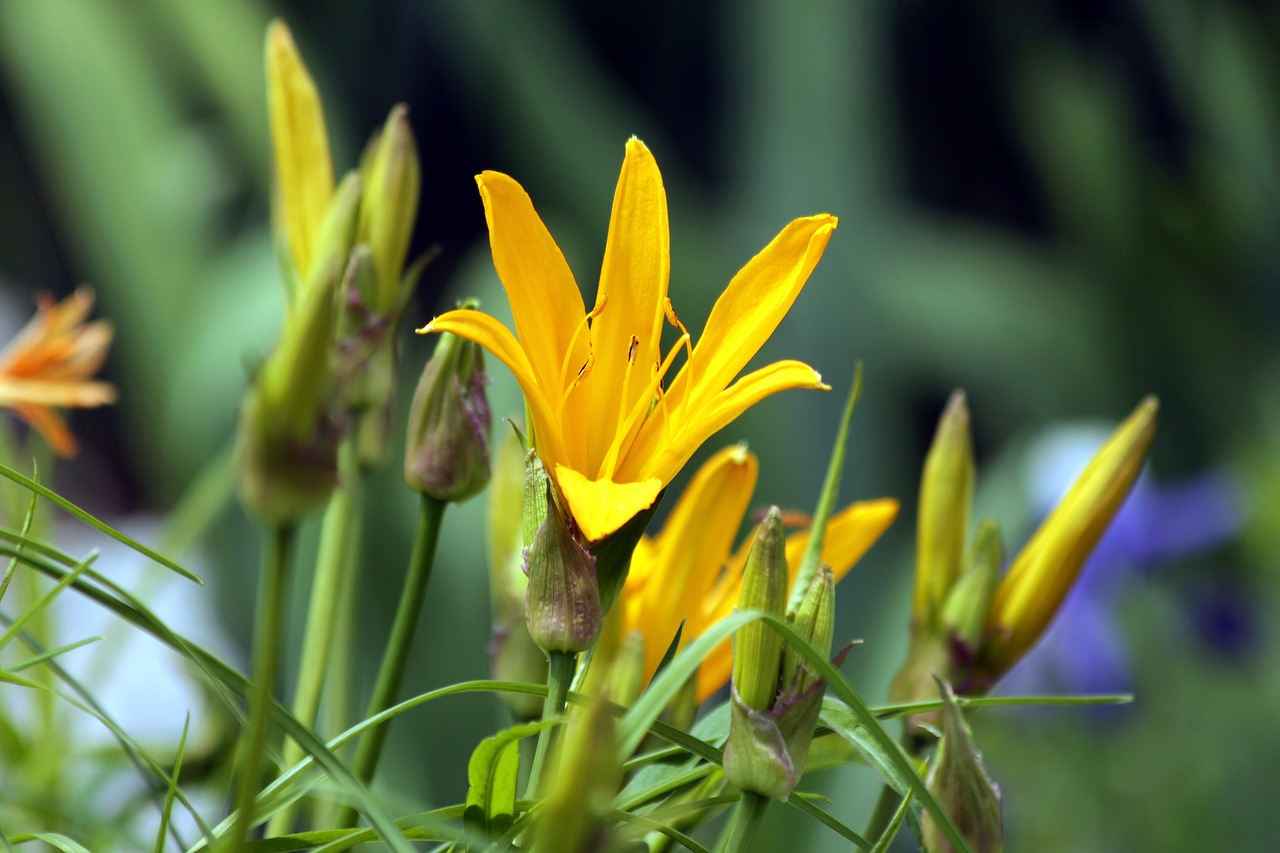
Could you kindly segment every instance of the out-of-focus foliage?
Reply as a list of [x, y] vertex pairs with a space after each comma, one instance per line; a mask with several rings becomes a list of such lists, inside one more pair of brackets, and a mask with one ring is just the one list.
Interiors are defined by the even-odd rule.
[[[915, 486], [934, 420], [952, 387], [963, 386], [982, 415], [975, 436], [980, 465], [1005, 472], [977, 503], [1019, 505], [1024, 433], [1077, 417], [1117, 419], [1147, 392], [1162, 400], [1152, 468], [1168, 479], [1225, 471], [1242, 491], [1244, 542], [1149, 573], [1115, 608], [1132, 650], [1135, 706], [1103, 715], [979, 713], [974, 731], [1005, 797], [1009, 850], [1267, 849], [1263, 815], [1275, 793], [1254, 781], [1280, 761], [1280, 735], [1264, 723], [1280, 704], [1280, 644], [1268, 615], [1280, 602], [1280, 513], [1276, 327], [1280, 312], [1280, 10], [1244, 0], [1133, 0], [1109, 5], [910, 2], [660, 3], [622, 13], [609, 4], [469, 2], [372, 3], [157, 0], [0, 0], [0, 329], [26, 316], [27, 293], [91, 282], [118, 332], [107, 375], [121, 390], [116, 409], [73, 416], [87, 449], [58, 485], [103, 515], [164, 507], [202, 482], [217, 534], [205, 538], [206, 574], [232, 630], [246, 631], [256, 539], [227, 495], [225, 457], [246, 372], [266, 354], [284, 309], [268, 227], [269, 152], [260, 49], [266, 20], [285, 15], [323, 88], [338, 161], [350, 163], [391, 102], [406, 101], [422, 157], [422, 207], [410, 255], [441, 246], [407, 318], [416, 325], [470, 295], [494, 313], [507, 310], [491, 266], [472, 175], [487, 167], [511, 173], [528, 189], [576, 270], [592, 270], [603, 248], [612, 179], [632, 133], [662, 160], [673, 216], [672, 274], [684, 322], [696, 331], [739, 262], [792, 217], [829, 210], [841, 219], [823, 264], [758, 362], [798, 357], [842, 387], [858, 357], [866, 363], [866, 392], [856, 416], [845, 495], [898, 495], [905, 513], [890, 541], [841, 585], [837, 636], [873, 639], [850, 659], [854, 678], [870, 696], [881, 696], [906, 644]], [[488, 629], [478, 501], [453, 516], [433, 582], [415, 684], [430, 686], [483, 673]], [[805, 507], [816, 492], [839, 397], [799, 391], [757, 407], [703, 452], [746, 438], [761, 461], [760, 500]], [[459, 800], [470, 747], [499, 724], [494, 702], [463, 698], [411, 717], [391, 735], [405, 743], [447, 718], [459, 735], [389, 773], [388, 783], [425, 799]], [[408, 548], [414, 504], [388, 469], [367, 523], [367, 561], [394, 577]], [[430, 344], [405, 339], [398, 423]], [[368, 625], [391, 612], [394, 581], [359, 590]], [[494, 415], [519, 414], [515, 383], [495, 369]], [[843, 843], [805, 824], [806, 850], [843, 849]], [[830, 786], [873, 786], [869, 772], [831, 774]], [[766, 839], [796, 831], [779, 812], [765, 821]], [[371, 655], [383, 638], [359, 638]]]

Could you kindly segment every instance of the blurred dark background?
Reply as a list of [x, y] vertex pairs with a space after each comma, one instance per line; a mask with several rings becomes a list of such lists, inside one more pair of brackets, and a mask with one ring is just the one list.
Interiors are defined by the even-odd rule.
[[[697, 330], [729, 277], [792, 217], [829, 210], [841, 224], [804, 294], [759, 359], [802, 358], [824, 373], [833, 394], [794, 392], [759, 405], [707, 446], [747, 439], [762, 461], [756, 502], [811, 507], [856, 359], [866, 367], [842, 498], [899, 497], [904, 509], [895, 527], [841, 586], [842, 629], [867, 640], [846, 668], [869, 700], [882, 701], [905, 644], [918, 468], [947, 394], [965, 387], [974, 416], [982, 508], [1000, 518], [1012, 549], [1042, 510], [1031, 488], [1068, 425], [1117, 423], [1148, 392], [1161, 398], [1161, 422], [1149, 472], [1152, 494], [1177, 495], [1176, 524], [1143, 528], [1150, 549], [1097, 561], [1087, 574], [1106, 622], [1106, 650], [1084, 641], [1064, 652], [1087, 674], [1096, 653], [1121, 662], [1104, 688], [1135, 691], [1137, 704], [1108, 712], [982, 712], [975, 732], [1004, 791], [1010, 850], [1268, 850], [1279, 746], [1280, 648], [1274, 629], [1280, 549], [1280, 396], [1276, 384], [1280, 303], [1280, 4], [1231, 0], [1012, 3], [999, 0], [656, 2], [635, 8], [584, 2], [337, 2], [0, 0], [0, 330], [6, 335], [30, 314], [30, 293], [91, 283], [119, 335], [106, 373], [122, 390], [119, 406], [73, 415], [87, 449], [56, 472], [57, 486], [111, 519], [166, 512], [183, 497], [204, 543], [191, 553], [230, 632], [246, 637], [259, 537], [229, 496], [226, 458], [245, 371], [273, 342], [283, 308], [269, 232], [269, 160], [261, 48], [266, 21], [283, 15], [321, 87], [338, 168], [349, 167], [394, 102], [408, 102], [424, 170], [415, 252], [439, 245], [405, 325], [401, 364], [408, 387], [431, 349], [407, 331], [467, 294], [501, 317], [508, 311], [491, 266], [473, 175], [484, 168], [509, 172], [527, 188], [591, 299], [624, 140], [641, 136], [659, 159], [671, 202], [673, 299], [684, 323]], [[481, 499], [451, 512], [411, 691], [484, 674], [488, 625]], [[404, 759], [386, 780], [408, 803], [442, 805], [465, 795], [465, 755], [504, 718], [495, 701], [468, 697], [407, 715], [392, 732]], [[415, 507], [392, 457], [369, 509], [361, 648], [376, 661], [410, 539]], [[858, 767], [812, 778], [854, 827], [875, 794], [872, 773]], [[812, 850], [845, 849], [834, 834], [777, 810], [764, 831]], [[1064, 692], [1091, 686], [1031, 658], [1029, 683]], [[514, 381], [494, 366], [494, 414], [520, 412]], [[1219, 519], [1202, 537], [1176, 537]]]

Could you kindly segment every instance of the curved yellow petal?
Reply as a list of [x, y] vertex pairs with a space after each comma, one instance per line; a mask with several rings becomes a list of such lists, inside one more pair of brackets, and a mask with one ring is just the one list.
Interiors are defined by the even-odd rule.
[[592, 409], [598, 420], [588, 439], [587, 457], [591, 466], [598, 466], [620, 426], [620, 420], [637, 402], [647, 386], [654, 365], [661, 361], [660, 345], [670, 266], [668, 208], [662, 178], [653, 156], [640, 140], [633, 138], [627, 143], [626, 154], [615, 193], [596, 303], [605, 306], [591, 327], [595, 364], [591, 381]]
[[580, 472], [562, 464], [556, 464], [554, 474], [561, 493], [568, 504], [570, 511], [585, 539], [591, 542], [600, 540], [619, 529], [638, 513], [651, 506], [665, 483], [653, 478], [631, 482], [618, 482], [608, 479], [590, 480]]
[[766, 366], [746, 375], [708, 400], [693, 400], [687, 411], [666, 399], [659, 405], [667, 407], [665, 412], [656, 412], [649, 418], [620, 469], [619, 476], [632, 479], [652, 476], [669, 482], [700, 445], [754, 404], [775, 393], [794, 388], [827, 389], [818, 373], [801, 361], [783, 360]]
[[278, 221], [283, 225], [286, 242], [295, 265], [305, 282], [316, 254], [315, 241], [334, 193], [333, 167], [320, 97], [314, 82], [299, 54], [288, 26], [278, 19], [268, 26], [266, 48], [269, 117], [279, 195]]
[[485, 209], [494, 263], [512, 309], [517, 335], [539, 384], [550, 393], [564, 387], [563, 373], [572, 378], [586, 362], [588, 354], [588, 335], [575, 333], [585, 314], [581, 294], [563, 255], [535, 210], [529, 197], [520, 184], [505, 174], [487, 171], [475, 177]]
[[758, 460], [743, 444], [722, 449], [701, 466], [671, 512], [660, 533], [649, 544], [642, 560], [633, 559], [626, 589], [627, 631], [640, 630], [645, 636], [645, 675], [652, 676], [682, 620], [686, 623], [682, 637], [686, 643], [701, 634], [707, 626], [703, 616], [702, 604], [726, 563], [753, 492], [758, 473]]
[[834, 216], [822, 214], [795, 220], [788, 225], [737, 274], [717, 301], [697, 342], [690, 360], [672, 384], [673, 404], [679, 406], [685, 394], [691, 394], [693, 401], [717, 394], [733, 380], [771, 335], [794, 302], [823, 253], [837, 222]]
[[487, 350], [511, 370], [525, 395], [533, 421], [533, 429], [539, 443], [539, 451], [546, 463], [565, 458], [562, 432], [558, 427], [555, 417], [555, 402], [548, 397], [546, 390], [540, 385], [526, 354], [510, 331], [500, 321], [480, 311], [465, 308], [447, 312], [435, 318], [416, 332], [421, 334], [448, 332], [470, 340]]

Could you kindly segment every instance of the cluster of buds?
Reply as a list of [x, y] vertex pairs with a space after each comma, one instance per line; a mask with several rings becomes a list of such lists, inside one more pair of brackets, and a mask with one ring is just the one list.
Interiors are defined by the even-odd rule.
[[[274, 222], [288, 305], [280, 339], [258, 370], [241, 406], [238, 463], [242, 495], [248, 507], [265, 520], [287, 522], [325, 502], [335, 482], [337, 444], [352, 419], [382, 424], [394, 384], [391, 330], [416, 282], [420, 264], [404, 271], [419, 196], [419, 165], [404, 106], [396, 107], [369, 147], [360, 168], [336, 182], [320, 96], [286, 25], [276, 20], [268, 29], [266, 48], [269, 114], [276, 174]], [[372, 430], [361, 451], [365, 461], [376, 461], [385, 446], [385, 428]]]
[[[1157, 402], [1148, 397], [1114, 432], [1001, 577], [1002, 552], [995, 522], [983, 521], [970, 543], [968, 536], [971, 498], [975, 476], [969, 414], [962, 392], [955, 393], [943, 413], [922, 474], [910, 652], [891, 689], [891, 700], [904, 703], [937, 699], [935, 674], [969, 694], [986, 692], [1035, 644], [1055, 615], [1091, 553], [1126, 498], [1142, 468], [1155, 431]], [[908, 728], [912, 737], [930, 740], [936, 714], [913, 717]]]
[[[726, 779], [743, 791], [785, 800], [801, 778], [822, 704], [826, 684], [797, 650], [786, 646], [781, 635], [769, 624], [758, 620], [743, 627], [734, 637], [730, 735], [724, 750], [723, 766]], [[781, 514], [775, 506], [768, 511], [755, 536], [744, 572], [739, 608], [783, 616], [788, 598], [788, 571]], [[830, 652], [834, 630], [834, 576], [827, 567], [818, 568], [797, 610], [788, 617], [797, 633], [826, 656]]]

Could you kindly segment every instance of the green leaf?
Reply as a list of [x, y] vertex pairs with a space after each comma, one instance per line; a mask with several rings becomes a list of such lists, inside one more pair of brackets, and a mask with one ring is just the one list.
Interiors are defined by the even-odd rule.
[[164, 556], [131, 538], [96, 518], [37, 482], [0, 463], [0, 475], [28, 489], [34, 494], [44, 498], [87, 525], [159, 564], [199, 584], [204, 584], [196, 575]]
[[30, 841], [41, 841], [65, 853], [91, 853], [88, 849], [71, 839], [63, 835], [55, 833], [35, 833], [11, 836], [10, 841], [15, 844], [21, 844]]
[[898, 807], [884, 832], [871, 850], [871, 853], [887, 853], [890, 845], [900, 829], [901, 825], [908, 813], [911, 801], [911, 795], [909, 791], [901, 800]]
[[161, 820], [158, 830], [154, 849], [156, 853], [163, 853], [166, 836], [170, 825], [172, 809], [177, 791], [186, 742], [189, 731], [190, 715], [189, 711], [184, 720], [184, 727], [177, 747], [173, 766], [169, 779], [169, 784], [161, 811]]
[[59, 647], [39, 654], [11, 667], [9, 672], [16, 673], [53, 659], [71, 651], [96, 642], [102, 641], [103, 637], [91, 637]]
[[618, 730], [620, 761], [624, 761], [632, 755], [639, 746], [650, 726], [670, 703], [678, 691], [695, 672], [703, 660], [724, 640], [743, 626], [765, 615], [752, 611], [733, 614], [710, 628], [685, 648], [662, 673], [656, 675], [646, 690], [620, 721]]
[[811, 802], [808, 796], [799, 792], [794, 792], [784, 803], [819, 821], [862, 849], [870, 849], [871, 845], [869, 841], [822, 809]]
[[799, 564], [786, 609], [788, 613], [797, 611], [819, 567], [828, 518], [834, 509], [839, 490], [851, 417], [861, 392], [862, 376], [862, 366], [860, 362], [855, 367], [854, 380], [843, 410], [840, 423], [821, 492], [810, 529], [810, 535]]
[[491, 838], [501, 834], [509, 828], [514, 816], [519, 770], [518, 742], [556, 724], [558, 720], [545, 720], [512, 727], [491, 737], [483, 739], [473, 752], [468, 767], [469, 786], [464, 816], [467, 828], [482, 836]]

